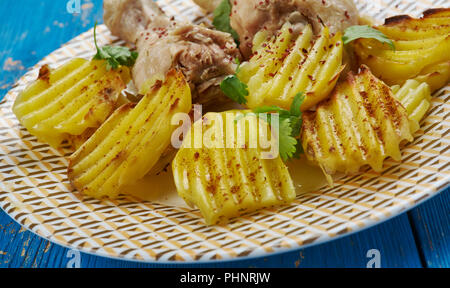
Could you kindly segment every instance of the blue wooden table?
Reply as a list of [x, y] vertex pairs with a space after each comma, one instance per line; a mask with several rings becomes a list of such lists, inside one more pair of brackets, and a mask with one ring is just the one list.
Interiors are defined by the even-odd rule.
[[[367, 230], [328, 243], [297, 251], [262, 258], [222, 263], [196, 265], [196, 267], [208, 266], [219, 267], [366, 267], [368, 261], [367, 252], [372, 249], [380, 250], [382, 267], [450, 267], [450, 198], [447, 190], [416, 209]], [[0, 17], [0, 64], [3, 68], [0, 72], [0, 100], [11, 87], [25, 72], [42, 58], [74, 37], [92, 27], [95, 21], [102, 22], [102, 0], [81, 0], [81, 14], [72, 14], [67, 11], [66, 5], [69, 0], [1, 0]], [[73, 257], [69, 249], [53, 244], [26, 230], [16, 223], [2, 211], [0, 211], [0, 267], [67, 267]], [[129, 262], [104, 258], [81, 253], [81, 267], [166, 267], [169, 265], [158, 265]]]

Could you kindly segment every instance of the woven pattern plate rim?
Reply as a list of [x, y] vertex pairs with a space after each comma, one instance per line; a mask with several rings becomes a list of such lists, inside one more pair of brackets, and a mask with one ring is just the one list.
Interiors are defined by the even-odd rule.
[[[322, 243], [378, 224], [412, 208], [442, 191], [450, 182], [449, 160], [450, 128], [450, 85], [439, 91], [433, 99], [432, 107], [414, 142], [403, 148], [403, 163], [388, 160], [382, 173], [376, 173], [367, 168], [359, 174], [340, 179], [333, 188], [325, 187], [317, 191], [298, 196], [295, 202], [288, 206], [265, 210], [232, 221], [229, 225], [221, 227], [206, 227], [197, 210], [140, 201], [130, 196], [124, 196], [114, 201], [101, 201], [93, 199], [84, 199], [71, 189], [65, 174], [67, 162], [63, 155], [67, 156], [70, 151], [53, 149], [39, 142], [20, 125], [11, 110], [15, 98], [26, 85], [36, 78], [40, 65], [47, 64], [56, 67], [73, 57], [90, 58], [93, 54], [92, 29], [75, 38], [42, 60], [23, 76], [0, 104], [0, 207], [20, 224], [37, 234], [60, 245], [103, 256], [131, 260], [151, 262], [202, 262], [218, 260], [230, 260], [261, 256]], [[358, 7], [361, 12], [379, 20], [397, 14], [408, 14], [416, 16], [428, 8], [449, 6], [445, 1], [375, 1], [358, 1]], [[195, 22], [210, 21], [189, 1], [163, 0], [159, 2], [168, 15]], [[101, 25], [98, 30], [100, 44], [120, 43], [117, 38], [112, 37], [105, 26]]]

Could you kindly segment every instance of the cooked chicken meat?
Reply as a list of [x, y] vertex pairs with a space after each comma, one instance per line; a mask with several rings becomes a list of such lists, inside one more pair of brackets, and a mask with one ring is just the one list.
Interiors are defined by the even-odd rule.
[[348, 26], [356, 25], [358, 20], [358, 12], [352, 0], [267, 0], [263, 1], [257, 0], [238, 0], [232, 1], [233, 5], [231, 17], [231, 27], [240, 35], [241, 51], [245, 57], [250, 56], [252, 51], [252, 43], [254, 35], [260, 30], [265, 29], [271, 34], [279, 30], [286, 21], [290, 21], [300, 32], [306, 23], [311, 23], [316, 34], [321, 30], [324, 24], [329, 27], [331, 33], [344, 30]]
[[163, 76], [173, 67], [181, 70], [191, 85], [193, 91], [194, 101], [201, 103], [215, 101], [209, 97], [220, 97], [218, 86], [225, 75], [234, 74], [235, 67], [234, 58], [241, 58], [239, 50], [229, 34], [209, 29], [205, 27], [188, 23], [180, 23], [168, 18], [152, 0], [104, 0], [104, 20], [112, 33], [131, 43], [135, 43], [138, 50], [139, 55], [132, 72], [135, 86], [140, 90], [148, 80]]
[[[294, 29], [300, 32], [304, 27], [308, 23], [312, 24], [315, 34], [319, 33], [323, 25], [328, 26], [331, 33], [343, 30], [349, 26], [356, 25], [358, 20], [358, 12], [353, 0], [246, 0], [232, 0], [231, 26], [239, 35], [241, 44], [240, 48], [243, 55], [247, 58], [251, 55], [253, 38], [257, 32], [263, 29], [267, 30], [271, 34], [279, 30], [286, 21], [288, 21], [294, 24]], [[216, 2], [198, 1], [194, 1], [206, 9], [210, 9], [211, 4]]]
[[135, 85], [139, 88], [149, 79], [153, 76], [164, 73], [174, 66], [181, 70], [190, 83], [195, 85], [200, 94], [209, 87], [219, 83], [224, 75], [234, 74], [234, 59], [240, 57], [238, 50], [233, 40], [228, 34], [196, 25], [188, 24], [180, 25], [176, 24], [163, 27], [154, 27], [150, 30], [141, 32], [141, 36], [136, 43], [140, 53], [133, 70], [133, 74]]
[[130, 43], [135, 43], [140, 32], [146, 29], [149, 24], [164, 27], [170, 24], [169, 20], [161, 9], [152, 0], [103, 0], [103, 7], [104, 13], [103, 17], [105, 23], [113, 34]]

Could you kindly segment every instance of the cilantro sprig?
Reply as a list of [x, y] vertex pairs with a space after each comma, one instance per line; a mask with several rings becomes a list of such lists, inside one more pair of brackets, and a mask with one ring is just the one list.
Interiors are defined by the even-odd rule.
[[229, 75], [221, 82], [220, 87], [223, 93], [231, 99], [236, 102], [240, 104], [246, 104], [247, 102], [246, 96], [250, 95], [248, 91], [248, 86], [244, 83], [240, 81], [240, 80], [237, 76], [240, 70], [240, 63], [239, 59], [236, 59], [237, 66], [235, 75]]
[[214, 11], [213, 13], [214, 17], [212, 23], [215, 28], [220, 31], [230, 33], [238, 46], [239, 46], [239, 36], [237, 32], [231, 27], [230, 20], [230, 16], [232, 11], [232, 7], [230, 1], [228, 0], [223, 0]]
[[362, 38], [368, 38], [378, 40], [379, 42], [388, 44], [392, 50], [395, 50], [395, 45], [393, 41], [380, 31], [367, 25], [358, 25], [352, 26], [347, 28], [344, 32], [342, 39], [344, 44], [347, 44], [355, 40]]
[[[277, 106], [264, 106], [253, 109], [253, 114], [258, 117], [264, 119], [268, 124], [272, 126], [272, 114], [277, 113], [279, 122], [279, 153], [284, 162], [294, 158], [299, 158], [301, 153], [303, 152], [300, 141], [297, 139], [300, 137], [302, 122], [302, 116], [301, 107], [305, 99], [305, 94], [300, 91], [294, 98], [289, 111]], [[246, 104], [247, 102], [246, 96], [249, 95], [247, 84], [241, 82], [236, 75], [240, 70], [240, 63], [239, 59], [236, 59], [237, 68], [236, 69], [236, 74], [227, 76], [222, 82], [220, 86], [225, 95], [234, 101], [240, 104]], [[244, 114], [235, 119], [235, 123], [246, 115]]]
[[138, 53], [134, 51], [130, 51], [130, 49], [126, 47], [116, 46], [108, 46], [98, 47], [96, 36], [96, 31], [97, 23], [96, 21], [94, 28], [94, 40], [95, 46], [97, 50], [97, 54], [92, 58], [95, 60], [106, 60], [107, 64], [107, 70], [116, 69], [121, 65], [130, 67], [134, 65], [138, 56]]
[[272, 127], [272, 118], [270, 114], [277, 113], [279, 118], [279, 152], [280, 156], [285, 162], [293, 158], [298, 158], [303, 151], [299, 138], [301, 133], [302, 117], [301, 107], [305, 99], [304, 93], [300, 91], [294, 98], [289, 111], [276, 106], [267, 106], [259, 107], [253, 110], [253, 111], [260, 119], [263, 114], [266, 120]]

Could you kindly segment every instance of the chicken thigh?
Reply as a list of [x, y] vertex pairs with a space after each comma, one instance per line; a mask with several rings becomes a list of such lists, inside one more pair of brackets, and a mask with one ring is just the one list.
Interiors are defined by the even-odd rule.
[[[358, 24], [358, 12], [353, 0], [246, 0], [231, 0], [232, 12], [230, 18], [231, 27], [237, 32], [240, 38], [240, 50], [245, 58], [249, 58], [252, 52], [252, 47], [253, 39], [256, 33], [264, 29], [271, 35], [280, 29], [284, 23], [288, 21], [293, 24], [296, 32], [300, 32], [307, 23], [311, 24], [314, 30], [315, 34], [319, 33], [323, 25], [328, 26], [331, 33], [342, 31], [347, 27]], [[211, 2], [200, 0], [195, 0], [196, 3], [206, 9], [210, 9], [212, 4], [218, 5], [216, 1]]]
[[236, 67], [234, 59], [242, 57], [233, 39], [229, 34], [209, 29], [203, 26], [179, 22], [167, 17], [152, 0], [104, 0], [104, 21], [113, 34], [128, 42], [136, 44], [139, 56], [132, 70], [134, 84], [140, 90], [144, 87], [147, 81], [164, 76], [172, 67], [182, 71], [191, 86], [193, 94], [193, 100], [198, 103], [214, 102], [223, 97], [219, 85], [225, 75], [233, 74]]
[[357, 24], [358, 18], [358, 12], [352, 0], [267, 0], [263, 1], [257, 0], [237, 0], [232, 1], [233, 5], [230, 22], [233, 29], [237, 32], [240, 37], [241, 46], [240, 48], [244, 57], [249, 57], [252, 52], [252, 43], [254, 35], [260, 30], [265, 29], [271, 34], [279, 30], [283, 24], [287, 21], [291, 22], [298, 31], [302, 30], [307, 23], [311, 24], [316, 34], [319, 33], [324, 25], [328, 26], [331, 33], [341, 31], [350, 26]]

